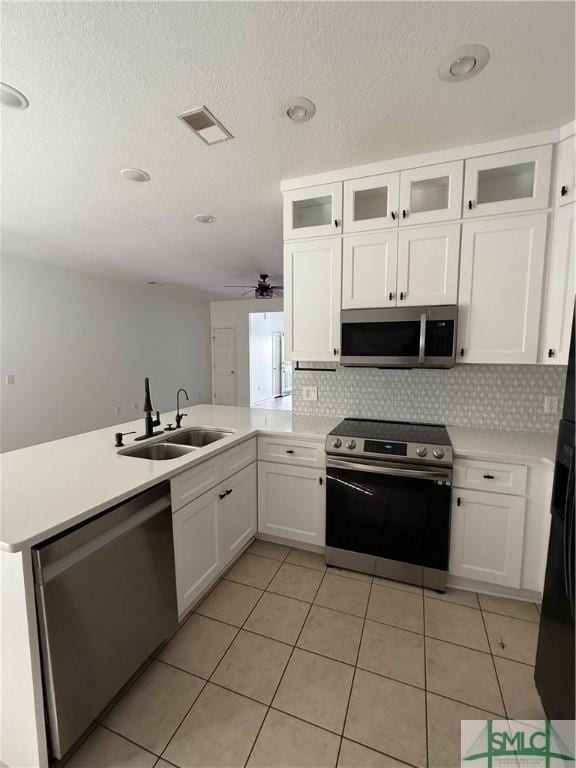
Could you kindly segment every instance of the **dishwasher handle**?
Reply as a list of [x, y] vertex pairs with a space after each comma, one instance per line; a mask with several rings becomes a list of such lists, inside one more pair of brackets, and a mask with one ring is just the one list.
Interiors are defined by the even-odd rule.
[[153, 517], [171, 511], [171, 499], [169, 491], [161, 494], [154, 488], [152, 492], [145, 493], [106, 513], [67, 534], [65, 533], [56, 540], [33, 550], [35, 578], [37, 584], [45, 585], [64, 572], [81, 562], [112, 542], [143, 524]]

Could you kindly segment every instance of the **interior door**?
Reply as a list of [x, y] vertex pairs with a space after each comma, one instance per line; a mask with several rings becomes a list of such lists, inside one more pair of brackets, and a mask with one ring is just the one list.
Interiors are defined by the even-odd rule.
[[399, 232], [398, 259], [398, 275], [397, 284], [398, 306], [414, 306], [456, 304], [458, 289], [458, 272], [460, 241], [460, 224], [446, 224], [405, 230]]
[[218, 328], [213, 330], [212, 341], [213, 387], [213, 403], [221, 405], [237, 405], [237, 365], [236, 332], [234, 328]]
[[272, 335], [272, 359], [273, 397], [282, 396], [282, 332], [274, 332]]

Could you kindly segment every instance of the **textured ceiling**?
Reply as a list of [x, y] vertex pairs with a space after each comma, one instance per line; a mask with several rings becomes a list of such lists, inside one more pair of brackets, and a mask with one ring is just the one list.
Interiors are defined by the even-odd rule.
[[[24, 91], [32, 104], [27, 112], [2, 108], [2, 246], [6, 252], [131, 279], [186, 283], [210, 294], [234, 296], [240, 292], [220, 291], [224, 283], [250, 282], [260, 270], [280, 276], [282, 245], [280, 179], [457, 145], [481, 142], [553, 127], [573, 119], [574, 67], [574, 5], [570, 2], [236, 2], [10, 2], [2, 5], [2, 80]], [[468, 42], [479, 42], [490, 48], [490, 64], [476, 79], [449, 85], [436, 76], [443, 55]], [[237, 138], [211, 148], [203, 144], [175, 116], [205, 103]], [[294, 124], [284, 116], [285, 102], [290, 95], [304, 95], [316, 102], [317, 116], [308, 124]], [[128, 183], [118, 173], [127, 165], [143, 168], [153, 176], [149, 184]], [[217, 223], [199, 226], [191, 217], [200, 211], [215, 214]]]

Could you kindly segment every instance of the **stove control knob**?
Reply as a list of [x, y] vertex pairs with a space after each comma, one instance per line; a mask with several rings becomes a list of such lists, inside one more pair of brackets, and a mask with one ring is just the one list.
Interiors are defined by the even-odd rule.
[[444, 456], [444, 450], [440, 448], [435, 448], [433, 451], [433, 456], [437, 459], [442, 459]]
[[346, 447], [349, 449], [353, 449], [356, 447], [356, 443], [355, 440], [348, 440], [346, 444]]
[[335, 448], [340, 448], [342, 444], [342, 442], [340, 438], [335, 438], [332, 443], [332, 446]]
[[424, 457], [427, 455], [427, 451], [426, 447], [422, 446], [416, 449], [416, 453], [418, 457]]

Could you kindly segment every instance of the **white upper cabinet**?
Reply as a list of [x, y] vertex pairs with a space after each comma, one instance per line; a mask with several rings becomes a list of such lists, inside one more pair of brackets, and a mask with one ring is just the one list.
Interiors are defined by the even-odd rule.
[[394, 227], [398, 225], [399, 185], [400, 173], [389, 173], [344, 182], [344, 232], [349, 233]]
[[464, 191], [464, 217], [472, 217], [524, 211], [547, 208], [549, 204], [550, 171], [552, 152], [552, 145], [542, 146], [474, 158], [466, 161]]
[[342, 183], [334, 183], [292, 191], [284, 193], [284, 239], [298, 239], [312, 237], [323, 237], [342, 233]]
[[400, 187], [400, 225], [428, 223], [460, 218], [462, 210], [463, 161], [452, 162], [408, 170], [401, 173]]
[[399, 234], [397, 277], [397, 306], [443, 305], [456, 303], [458, 292], [458, 272], [460, 237], [460, 224], [456, 223], [402, 230]]
[[575, 291], [575, 278], [574, 271], [576, 267], [576, 204], [559, 207], [554, 215], [552, 242], [547, 270], [543, 315], [542, 338], [540, 357], [541, 362], [564, 365], [568, 364], [568, 359]]
[[469, 222], [463, 224], [460, 264], [458, 352], [460, 361], [474, 363], [537, 363], [543, 274], [545, 257], [547, 213]]
[[309, 361], [332, 361], [339, 358], [341, 290], [341, 238], [326, 238], [297, 242], [286, 242], [284, 250], [284, 298], [286, 359]]
[[555, 197], [556, 206], [576, 202], [576, 164], [575, 160], [576, 150], [576, 136], [571, 136], [558, 144], [557, 149]]
[[385, 231], [345, 236], [343, 240], [342, 273], [342, 309], [396, 306], [397, 247], [398, 243], [398, 232], [389, 230]]

